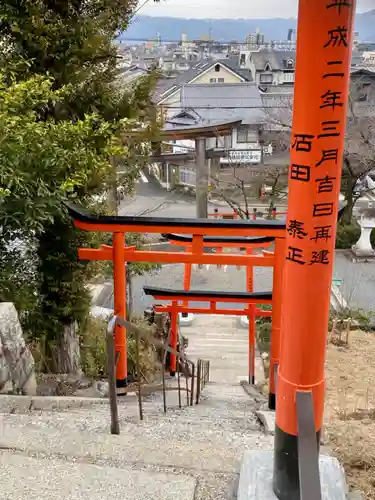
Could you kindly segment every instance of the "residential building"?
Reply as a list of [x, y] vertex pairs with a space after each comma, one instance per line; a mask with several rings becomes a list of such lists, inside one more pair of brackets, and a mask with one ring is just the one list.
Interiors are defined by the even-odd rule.
[[[188, 129], [211, 126], [222, 123], [234, 123], [231, 135], [219, 136], [206, 139], [206, 150], [221, 153], [216, 162], [216, 168], [223, 168], [235, 165], [239, 166], [260, 164], [265, 156], [273, 154], [272, 144], [265, 144], [261, 140], [265, 117], [260, 93], [258, 87], [250, 82], [242, 82], [219, 85], [203, 84], [190, 84], [182, 86], [180, 94], [180, 110], [173, 115], [166, 123], [167, 129], [184, 127]], [[195, 166], [193, 161], [184, 165], [174, 165], [174, 171], [178, 173], [178, 183], [190, 186], [194, 185], [195, 179]], [[187, 154], [193, 152], [195, 148], [195, 140], [180, 140], [169, 143], [174, 154]]]
[[179, 108], [181, 101], [181, 89], [191, 84], [198, 85], [216, 85], [244, 83], [251, 81], [251, 74], [249, 70], [243, 70], [239, 68], [237, 64], [238, 58], [235, 57], [217, 61], [211, 59], [199, 62], [186, 71], [178, 75], [174, 78], [166, 79], [160, 82], [154, 97], [154, 103], [158, 106], [165, 117], [169, 118], [174, 115]]
[[254, 82], [261, 87], [283, 85], [294, 85], [295, 73], [295, 67], [296, 55], [295, 51], [268, 50], [252, 51], [241, 67], [250, 69]]
[[375, 65], [370, 67], [370, 66], [356, 67], [352, 67], [351, 72], [351, 88], [352, 102], [361, 113], [361, 116], [371, 114], [371, 116], [375, 116]]

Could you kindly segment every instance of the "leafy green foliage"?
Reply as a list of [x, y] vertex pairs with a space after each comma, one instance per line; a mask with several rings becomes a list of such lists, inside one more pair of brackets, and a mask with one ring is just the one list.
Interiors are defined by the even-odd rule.
[[95, 115], [88, 116], [74, 123], [70, 121], [40, 120], [40, 112], [48, 102], [60, 103], [68, 93], [67, 89], [53, 91], [51, 79], [38, 76], [6, 86], [4, 82], [4, 76], [0, 76], [0, 125], [2, 132], [2, 140], [0, 144], [0, 178], [1, 182], [0, 215], [5, 239], [15, 230], [41, 231], [46, 223], [52, 222], [54, 214], [60, 211], [60, 202], [75, 191], [83, 188], [95, 178], [96, 183], [105, 178], [109, 169], [111, 156], [120, 150], [113, 138], [113, 130], [105, 123], [96, 123]]
[[[350, 224], [339, 224], [337, 228], [336, 239], [336, 249], [349, 249], [355, 244], [356, 244], [361, 234], [361, 230], [359, 225], [354, 221]], [[371, 242], [374, 247], [375, 245], [375, 232], [373, 231], [371, 235]]]
[[[59, 337], [65, 323], [82, 321], [87, 312], [89, 300], [85, 284], [93, 269], [77, 260], [77, 247], [91, 243], [93, 236], [87, 233], [78, 233], [67, 218], [62, 202], [67, 199], [74, 199], [86, 206], [93, 204], [93, 194], [101, 195], [113, 182], [114, 164], [122, 167], [121, 183], [129, 193], [133, 188], [134, 182], [148, 155], [148, 144], [157, 127], [149, 95], [158, 75], [150, 74], [124, 89], [116, 80], [117, 50], [113, 40], [119, 30], [125, 29], [137, 4], [135, 0], [6, 0], [0, 3], [0, 32], [2, 39], [0, 54], [0, 123], [2, 134], [0, 145], [0, 211], [2, 247], [5, 252], [5, 271], [0, 270], [0, 285], [4, 284], [1, 300], [13, 300], [28, 318], [28, 327], [34, 336], [46, 338], [47, 343]], [[16, 233], [23, 253], [30, 239], [34, 242], [30, 248], [33, 273], [28, 284], [20, 293], [16, 291], [28, 275], [23, 272], [22, 255], [18, 255], [18, 274], [13, 271], [10, 262], [14, 255], [13, 241]]]
[[[101, 319], [90, 317], [83, 323], [80, 333], [80, 337], [82, 358], [82, 369], [87, 376], [94, 378], [105, 376], [107, 372], [106, 337], [107, 323]], [[140, 344], [140, 367], [142, 379], [146, 378], [148, 381], [152, 381], [158, 368], [160, 369], [157, 362], [157, 354], [153, 345], [141, 339]], [[128, 373], [130, 378], [135, 380], [137, 376], [136, 369], [136, 350], [135, 339], [129, 335], [127, 340], [128, 356]], [[136, 317], [131, 320], [139, 327], [149, 330], [143, 318]]]

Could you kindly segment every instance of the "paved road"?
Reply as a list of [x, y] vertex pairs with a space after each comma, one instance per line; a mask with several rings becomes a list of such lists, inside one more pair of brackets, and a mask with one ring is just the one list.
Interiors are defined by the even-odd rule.
[[[119, 211], [119, 215], [144, 215], [164, 217], [189, 218], [196, 218], [195, 198], [191, 195], [180, 192], [168, 192], [158, 184], [149, 181], [147, 182], [139, 182], [136, 186], [136, 194], [132, 197], [128, 197], [122, 201]], [[222, 202], [213, 201], [208, 204], [208, 210], [211, 214], [216, 207], [221, 211], [230, 212], [229, 206]], [[258, 202], [251, 204], [251, 209], [256, 208], [261, 211], [267, 208], [264, 204]]]
[[[180, 217], [187, 218], [196, 216], [195, 200], [192, 196], [182, 193], [172, 192], [168, 192], [163, 188], [155, 184], [149, 182], [147, 183], [140, 183], [136, 185], [136, 195], [132, 197], [128, 197], [121, 203], [119, 213], [121, 215], [145, 215], [165, 217]], [[212, 211], [217, 205], [209, 204], [209, 211]]]

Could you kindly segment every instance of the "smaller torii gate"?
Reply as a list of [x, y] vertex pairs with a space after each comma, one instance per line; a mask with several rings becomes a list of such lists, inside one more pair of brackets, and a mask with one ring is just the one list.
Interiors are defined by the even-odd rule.
[[[264, 311], [255, 307], [259, 304], [272, 304], [272, 292], [262, 292], [258, 293], [248, 292], [238, 292], [183, 290], [173, 290], [154, 287], [144, 287], [144, 294], [151, 296], [156, 300], [171, 301], [169, 305], [159, 305], [155, 307], [158, 312], [169, 312], [171, 315], [171, 348], [177, 350], [177, 339], [178, 313], [185, 313], [223, 315], [257, 317], [271, 317], [272, 311]], [[255, 380], [255, 353], [256, 349], [254, 329], [249, 326], [249, 346], [248, 357], [249, 361], [248, 368], [249, 383], [253, 384]], [[222, 303], [229, 304], [248, 304], [240, 309], [234, 309], [219, 307], [217, 306]], [[176, 356], [171, 353], [171, 371], [176, 372]], [[197, 307], [189, 306], [188, 302], [196, 302], [204, 304], [210, 303], [208, 307], [201, 306]]]
[[[245, 250], [246, 255], [252, 255], [255, 249], [262, 249], [270, 247], [275, 241], [274, 237], [258, 237], [256, 238], [208, 236], [203, 238], [205, 247], [214, 249], [217, 254], [222, 254], [225, 249], [232, 249]], [[174, 340], [175, 331], [177, 330], [178, 313], [214, 314], [233, 315], [239, 315], [237, 310], [236, 314], [230, 309], [217, 309], [217, 304], [224, 301], [217, 300], [216, 302], [211, 299], [206, 301], [211, 303], [210, 309], [196, 309], [188, 308], [188, 302], [185, 297], [183, 304], [186, 307], [182, 310], [174, 300], [168, 310], [171, 314], [171, 336]], [[266, 314], [256, 314], [256, 311], [260, 312], [254, 304], [249, 304], [248, 307], [242, 310], [241, 316], [247, 316], [249, 321], [249, 383], [254, 385], [255, 379], [255, 337], [256, 329], [255, 322], [257, 316], [273, 316], [270, 311]], [[171, 245], [183, 247], [191, 252], [192, 248], [193, 237], [184, 235], [172, 234], [163, 234], [162, 236], [169, 241]], [[190, 291], [192, 265], [186, 263], [184, 273], [184, 292]], [[246, 282], [247, 292], [253, 292], [253, 266], [246, 266]]]

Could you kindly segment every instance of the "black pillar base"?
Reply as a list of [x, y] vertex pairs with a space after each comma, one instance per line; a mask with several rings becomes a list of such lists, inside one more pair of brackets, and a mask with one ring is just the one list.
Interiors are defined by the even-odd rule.
[[170, 372], [170, 376], [172, 377], [175, 377], [176, 373], [176, 372], [171, 370]]
[[248, 380], [249, 384], [254, 386], [255, 384], [255, 376], [251, 377], [249, 377]]
[[[298, 437], [293, 435], [288, 434], [283, 431], [276, 425], [274, 447], [274, 460], [273, 489], [275, 494], [279, 500], [300, 500], [299, 466], [298, 457]], [[320, 435], [320, 430], [317, 434], [317, 447], [319, 451]]]
[[268, 406], [270, 410], [276, 410], [276, 394], [272, 393], [269, 393]]

